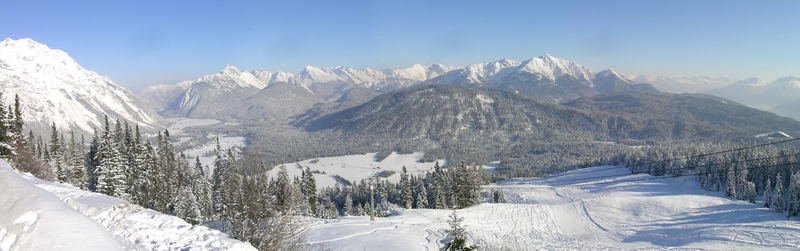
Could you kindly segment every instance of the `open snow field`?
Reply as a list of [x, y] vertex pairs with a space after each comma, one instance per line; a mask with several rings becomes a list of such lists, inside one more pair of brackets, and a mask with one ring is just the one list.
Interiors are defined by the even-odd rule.
[[28, 174], [19, 174], [12, 170], [4, 160], [0, 163], [0, 206], [0, 251], [25, 250], [256, 250], [248, 244], [229, 238], [221, 232], [202, 226], [194, 226], [176, 217], [167, 215], [132, 204], [117, 198], [78, 189], [69, 185], [42, 181]]
[[[489, 250], [545, 250], [670, 249], [746, 250], [761, 249], [800, 249], [800, 222], [756, 205], [723, 197], [721, 193], [705, 191], [698, 186], [692, 177], [686, 177], [643, 181], [637, 180], [651, 176], [643, 174], [606, 178], [600, 176], [627, 174], [627, 169], [604, 166], [577, 170], [545, 178], [516, 179], [486, 186], [486, 188], [503, 190], [508, 203], [498, 204], [483, 204], [458, 211], [473, 242]], [[407, 210], [400, 209], [395, 216], [380, 218], [374, 223], [370, 223], [367, 217], [347, 217], [338, 220], [318, 221], [306, 232], [308, 245], [336, 250], [434, 250], [441, 246], [440, 242], [447, 227], [448, 210], [417, 209]], [[608, 181], [620, 181], [619, 183], [591, 184]], [[587, 179], [579, 181], [568, 181], [574, 179]], [[583, 186], [562, 186], [579, 184]]]
[[[317, 184], [317, 188], [329, 187], [333, 187], [337, 182], [334, 176], [337, 175], [351, 182], [356, 182], [372, 177], [381, 172], [394, 172], [393, 175], [388, 176], [388, 180], [392, 182], [399, 182], [402, 171], [402, 167], [405, 166], [409, 174], [419, 174], [433, 169], [435, 162], [420, 162], [425, 153], [417, 152], [416, 153], [406, 154], [391, 153], [390, 155], [381, 161], [376, 160], [377, 153], [371, 153], [356, 155], [350, 155], [331, 157], [324, 157], [305, 160], [295, 163], [284, 163], [290, 177], [301, 175], [301, 171], [308, 167], [314, 174]], [[281, 165], [278, 165], [270, 171], [271, 178], [278, 174]], [[445, 164], [445, 160], [438, 160], [440, 166]]]
[[174, 144], [179, 145], [187, 143], [192, 143], [193, 139], [197, 139], [197, 137], [205, 137], [206, 140], [200, 140], [206, 144], [197, 145], [183, 151], [187, 159], [194, 165], [195, 157], [199, 157], [202, 164], [208, 166], [212, 165], [216, 157], [213, 153], [216, 147], [215, 137], [219, 137], [220, 145], [223, 150], [230, 148], [242, 148], [246, 145], [246, 141], [245, 137], [213, 134], [205, 135], [187, 135], [184, 129], [194, 127], [201, 127], [218, 125], [224, 122], [216, 119], [203, 119], [181, 118], [168, 118], [170, 134], [178, 141]]

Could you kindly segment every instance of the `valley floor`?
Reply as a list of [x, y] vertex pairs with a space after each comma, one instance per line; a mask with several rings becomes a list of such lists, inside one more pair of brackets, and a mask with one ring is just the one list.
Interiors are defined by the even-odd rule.
[[[486, 189], [498, 189], [503, 191], [508, 202], [500, 204], [485, 203], [471, 208], [457, 210], [473, 242], [489, 250], [498, 250], [579, 249], [583, 250], [618, 249], [691, 249], [728, 250], [777, 249], [800, 249], [800, 221], [793, 219], [787, 220], [784, 215], [756, 205], [723, 197], [721, 193], [702, 190], [691, 177], [644, 180], [650, 176], [644, 174], [626, 175], [627, 168], [605, 166], [577, 170], [545, 178], [516, 179], [486, 186]], [[346, 217], [342, 219], [316, 222], [305, 234], [310, 246], [336, 250], [437, 250], [442, 244], [450, 210], [419, 209], [409, 210], [400, 209], [394, 216], [378, 219], [372, 224], [367, 217]], [[623, 175], [615, 178], [602, 178], [610, 175]]]

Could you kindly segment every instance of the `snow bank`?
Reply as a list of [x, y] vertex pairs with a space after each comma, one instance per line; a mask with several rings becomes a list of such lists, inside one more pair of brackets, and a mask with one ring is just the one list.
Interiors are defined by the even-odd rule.
[[[229, 238], [224, 233], [202, 226], [195, 226], [187, 223], [179, 218], [153, 211], [117, 198], [78, 189], [72, 186], [58, 183], [43, 181], [29, 175], [23, 176], [32, 184], [50, 193], [68, 205], [101, 225], [128, 250], [256, 250], [247, 243]], [[85, 249], [89, 250], [105, 250], [103, 249]]]
[[122, 246], [101, 225], [63, 203], [60, 199], [45, 191], [34, 186], [16, 172], [12, 170], [6, 161], [0, 159], [0, 250], [8, 251], [21, 250], [122, 250]]

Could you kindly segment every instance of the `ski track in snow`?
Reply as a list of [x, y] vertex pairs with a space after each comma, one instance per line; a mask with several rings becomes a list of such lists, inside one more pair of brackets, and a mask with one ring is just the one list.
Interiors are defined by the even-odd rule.
[[[528, 178], [514, 179], [488, 185], [483, 188], [501, 190], [505, 195], [508, 203], [492, 204], [486, 203], [469, 208], [457, 210], [472, 242], [487, 250], [746, 250], [762, 249], [797, 250], [800, 246], [800, 221], [787, 219], [783, 215], [747, 202], [727, 199], [718, 192], [711, 192], [701, 189], [691, 177], [645, 181], [636, 180], [647, 175], [639, 174], [608, 178], [601, 177], [628, 173], [627, 169], [606, 166], [577, 170], [544, 178]], [[334, 250], [437, 250], [442, 246], [450, 210], [416, 209], [397, 209], [394, 215], [371, 222], [365, 216], [345, 217], [339, 220], [317, 221], [306, 232], [308, 244], [322, 244], [323, 248]], [[596, 177], [569, 184], [566, 180]], [[613, 180], [621, 182], [606, 184], [591, 184]], [[578, 183], [585, 184], [581, 186], [559, 186]]]

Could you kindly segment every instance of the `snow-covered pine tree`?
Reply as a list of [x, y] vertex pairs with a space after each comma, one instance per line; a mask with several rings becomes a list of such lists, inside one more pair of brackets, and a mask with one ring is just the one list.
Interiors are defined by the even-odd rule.
[[95, 128], [93, 136], [87, 152], [85, 156], [84, 162], [86, 167], [87, 177], [87, 182], [86, 186], [88, 190], [92, 191], [96, 191], [97, 187], [97, 178], [99, 175], [97, 168], [99, 166], [98, 157], [98, 151], [100, 143], [100, 135], [97, 129]]
[[67, 156], [69, 169], [70, 169], [70, 183], [79, 188], [84, 190], [87, 180], [87, 173], [85, 168], [83, 156], [85, 155], [84, 150], [84, 146], [78, 142], [75, 137], [74, 131], [71, 131], [69, 147], [69, 155]]
[[420, 181], [421, 182], [417, 182], [417, 191], [416, 208], [428, 208], [428, 194], [424, 184], [424, 182]]
[[175, 213], [176, 216], [192, 224], [197, 224], [201, 222], [201, 214], [197, 200], [195, 196], [190, 187], [184, 187], [178, 194], [178, 200], [176, 204]]
[[331, 196], [322, 196], [322, 201], [320, 204], [321, 209], [320, 207], [319, 217], [325, 219], [334, 219], [339, 217], [339, 215], [338, 211], [332, 201], [330, 197]]
[[726, 173], [726, 190], [725, 195], [730, 198], [737, 198], [736, 193], [736, 180], [734, 168], [731, 166], [729, 166]]
[[478, 247], [468, 243], [466, 237], [466, 231], [462, 225], [463, 219], [457, 215], [455, 209], [451, 214], [447, 224], [451, 227], [447, 231], [448, 235], [450, 236], [451, 240], [446, 246], [445, 250], [452, 251], [461, 251], [476, 250]]
[[211, 220], [211, 216], [213, 211], [213, 208], [211, 200], [211, 184], [207, 176], [204, 171], [203, 167], [199, 160], [199, 157], [196, 157], [195, 166], [195, 172], [194, 177], [192, 180], [192, 190], [196, 198], [198, 210], [200, 213], [198, 220], [201, 222], [205, 222]]
[[354, 208], [353, 205], [353, 200], [350, 192], [348, 192], [345, 197], [344, 201], [343, 210], [343, 215], [346, 216], [351, 216], [356, 214], [357, 213]]
[[775, 185], [773, 190], [772, 197], [771, 201], [772, 203], [770, 207], [771, 208], [776, 211], [781, 212], [785, 209], [785, 205], [786, 205], [785, 201], [783, 197], [783, 184], [782, 179], [780, 174], [778, 174], [776, 178]]
[[0, 157], [9, 158], [13, 156], [14, 151], [14, 144], [13, 140], [11, 136], [11, 132], [12, 122], [6, 115], [5, 105], [3, 103], [2, 93], [0, 93]]
[[453, 177], [455, 199], [454, 206], [457, 208], [465, 208], [477, 204], [479, 199], [479, 186], [477, 178], [477, 172], [467, 167], [466, 163], [462, 161], [455, 169]]
[[316, 182], [312, 172], [307, 166], [302, 175], [302, 193], [306, 196], [312, 215], [318, 215], [317, 199], [316, 190]]
[[389, 202], [389, 198], [387, 189], [385, 185], [379, 185], [377, 188], [378, 193], [376, 194], [379, 198], [376, 204], [376, 209], [375, 215], [379, 217], [385, 217], [390, 215], [393, 207], [391, 203]]
[[787, 196], [786, 205], [787, 217], [796, 216], [800, 213], [800, 205], [797, 204], [800, 203], [800, 178], [796, 172], [791, 178], [789, 188], [787, 189], [787, 193], [786, 198]]
[[115, 139], [109, 127], [107, 118], [105, 121], [105, 130], [98, 148], [97, 161], [99, 164], [97, 167], [97, 191], [108, 195], [125, 199], [130, 199], [126, 191], [126, 179], [123, 167], [124, 164], [121, 155], [116, 145]]
[[144, 146], [143, 160], [140, 166], [142, 172], [139, 178], [133, 181], [137, 191], [137, 196], [136, 200], [139, 204], [149, 208], [155, 208], [155, 202], [156, 198], [155, 194], [157, 191], [153, 183], [158, 181], [157, 173], [158, 169], [158, 161], [156, 155], [155, 150], [149, 141], [145, 141]]
[[765, 184], [765, 186], [763, 194], [764, 201], [763, 206], [769, 208], [772, 204], [772, 191], [771, 180], [768, 178]]
[[437, 160], [434, 165], [433, 181], [431, 195], [433, 199], [433, 208], [438, 209], [442, 209], [447, 208], [445, 198], [446, 194], [445, 187], [445, 179], [444, 174], [439, 165]]
[[412, 208], [413, 204], [413, 199], [411, 187], [407, 170], [405, 166], [403, 166], [402, 169], [401, 177], [400, 181], [401, 193], [402, 204], [404, 208], [408, 209]]

